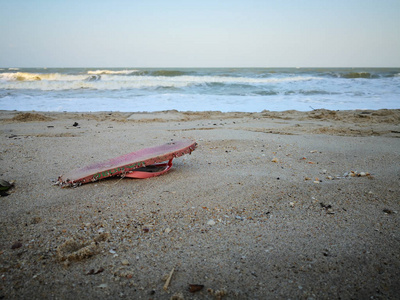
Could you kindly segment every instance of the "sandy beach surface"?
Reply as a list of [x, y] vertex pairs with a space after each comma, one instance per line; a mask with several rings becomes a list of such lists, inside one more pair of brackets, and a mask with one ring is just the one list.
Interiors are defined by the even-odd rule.
[[[167, 111], [155, 113], [51, 113], [0, 111], [0, 179], [16, 182], [7, 195], [0, 197], [0, 299], [398, 299], [400, 292], [400, 110], [356, 111], [315, 110], [308, 112], [299, 111], [248, 113], [190, 112]], [[193, 139], [199, 146], [192, 154], [175, 159], [173, 169], [165, 175], [149, 179], [112, 178], [72, 188], [62, 188], [53, 184], [59, 176], [71, 170], [144, 148], [182, 139]]]

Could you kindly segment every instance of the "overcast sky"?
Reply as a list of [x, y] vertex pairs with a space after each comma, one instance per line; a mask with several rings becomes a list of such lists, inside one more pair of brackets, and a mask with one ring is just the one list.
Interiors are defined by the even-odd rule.
[[400, 67], [400, 0], [245, 0], [241, 1], [229, 0], [142, 0], [138, 1], [130, 0], [86, 0], [0, 0], [0, 67]]

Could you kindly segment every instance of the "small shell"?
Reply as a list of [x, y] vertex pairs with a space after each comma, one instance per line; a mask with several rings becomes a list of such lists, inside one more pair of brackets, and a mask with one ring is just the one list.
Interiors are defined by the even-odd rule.
[[210, 219], [207, 223], [207, 225], [212, 225], [210, 226], [215, 225], [215, 221], [211, 219], [211, 221]]

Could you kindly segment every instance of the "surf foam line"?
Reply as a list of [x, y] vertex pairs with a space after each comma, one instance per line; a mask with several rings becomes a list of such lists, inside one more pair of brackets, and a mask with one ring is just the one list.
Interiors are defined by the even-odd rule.
[[79, 81], [87, 79], [89, 77], [86, 75], [72, 75], [56, 73], [36, 73], [22, 72], [18, 72], [12, 73], [9, 72], [5, 73], [0, 73], [0, 81], [8, 81], [12, 82], [17, 81], [21, 82], [26, 81]]
[[[157, 87], [175, 87], [180, 88], [193, 85], [198, 85], [215, 83], [228, 84], [245, 84], [252, 85], [273, 84], [287, 82], [292, 82], [316, 80], [324, 80], [321, 78], [296, 76], [298, 77], [270, 78], [257, 78], [235, 77], [203, 76], [182, 76], [176, 77], [154, 76], [136, 76], [104, 75], [95, 74], [87, 75], [64, 75], [57, 73], [42, 74], [36, 73], [19, 73], [0, 73], [0, 88], [17, 89], [40, 89], [51, 90], [88, 88], [100, 90], [119, 89], [127, 89], [131, 88], [135, 89]], [[59, 82], [59, 84], [42, 84], [46, 81], [49, 82]], [[36, 82], [36, 84], [24, 84], [28, 82]]]
[[140, 70], [122, 70], [118, 71], [110, 70], [97, 70], [93, 71], [88, 71], [87, 74], [94, 75], [127, 75], [140, 72], [138, 71]]

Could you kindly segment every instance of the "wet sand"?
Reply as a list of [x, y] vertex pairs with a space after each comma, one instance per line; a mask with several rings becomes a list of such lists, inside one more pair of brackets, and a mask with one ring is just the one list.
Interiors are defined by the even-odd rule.
[[[16, 181], [8, 196], [0, 198], [0, 299], [69, 299], [74, 298], [129, 299], [395, 299], [400, 293], [400, 231], [399, 227], [400, 193], [400, 110], [356, 111], [315, 110], [308, 112], [297, 111], [249, 113], [189, 112], [168, 111], [155, 113], [53, 113], [0, 111], [1, 161], [0, 179]], [[173, 170], [162, 176], [143, 180], [112, 178], [74, 188], [61, 188], [53, 184], [59, 176], [71, 170], [144, 148], [182, 139], [193, 139], [199, 146], [192, 154], [175, 159]]]

